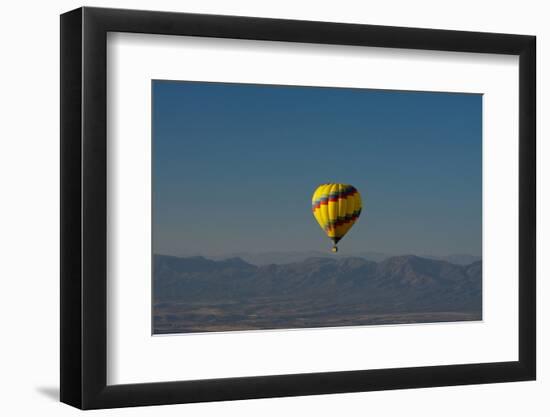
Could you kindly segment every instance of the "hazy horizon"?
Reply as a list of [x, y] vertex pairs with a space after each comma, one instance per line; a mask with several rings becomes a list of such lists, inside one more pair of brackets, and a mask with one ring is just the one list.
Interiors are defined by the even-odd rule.
[[290, 254], [313, 253], [318, 253], [337, 258], [340, 257], [351, 256], [361, 254], [377, 254], [389, 256], [406, 256], [411, 255], [420, 257], [427, 256], [437, 257], [460, 256], [469, 256], [482, 258], [482, 254], [462, 253], [449, 253], [441, 254], [419, 253], [405, 252], [407, 253], [391, 253], [379, 251], [373, 251], [369, 250], [363, 251], [343, 252], [333, 253], [329, 250], [299, 250], [293, 251], [275, 250], [273, 251], [248, 251], [226, 252], [213, 253], [197, 252], [178, 253], [154, 252], [153, 255], [158, 255], [180, 257], [186, 257], [201, 256], [207, 258], [213, 257], [216, 258], [237, 256], [241, 254], [252, 255], [279, 254]]
[[199, 253], [191, 254], [175, 255], [155, 253], [154, 257], [161, 257], [188, 260], [195, 259], [204, 259], [209, 261], [222, 262], [230, 260], [238, 259], [252, 265], [258, 266], [277, 265], [285, 265], [303, 262], [314, 259], [328, 259], [338, 261], [348, 259], [361, 259], [373, 262], [380, 262], [395, 258], [415, 257], [415, 258], [445, 261], [453, 264], [466, 266], [482, 260], [481, 256], [466, 254], [434, 255], [424, 254], [390, 254], [377, 252], [335, 253], [324, 251], [312, 251], [280, 252], [243, 252], [220, 254], [212, 254], [208, 255]]

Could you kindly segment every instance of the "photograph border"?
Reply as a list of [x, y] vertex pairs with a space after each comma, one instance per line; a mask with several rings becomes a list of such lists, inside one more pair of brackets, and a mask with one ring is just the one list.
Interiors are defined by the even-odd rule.
[[[531, 36], [305, 21], [228, 16], [96, 8], [83, 7], [61, 15], [61, 260], [61, 353], [61, 401], [82, 409], [106, 408], [352, 392], [532, 380], [536, 378], [536, 39]], [[107, 72], [107, 32], [121, 32], [342, 45], [519, 55], [519, 330], [519, 361], [314, 373], [133, 384], [107, 385]]]

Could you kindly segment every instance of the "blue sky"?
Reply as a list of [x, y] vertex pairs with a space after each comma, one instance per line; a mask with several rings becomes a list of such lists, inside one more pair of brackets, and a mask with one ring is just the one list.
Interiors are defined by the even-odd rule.
[[392, 254], [481, 254], [482, 188], [482, 95], [443, 93], [166, 81], [153, 81], [153, 249], [155, 253], [179, 255], [194, 254], [208, 255], [241, 252], [329, 250], [331, 244], [311, 214], [311, 195], [320, 183], [337, 182], [352, 184], [362, 193], [364, 207], [360, 219], [339, 244], [340, 252], [374, 251]]

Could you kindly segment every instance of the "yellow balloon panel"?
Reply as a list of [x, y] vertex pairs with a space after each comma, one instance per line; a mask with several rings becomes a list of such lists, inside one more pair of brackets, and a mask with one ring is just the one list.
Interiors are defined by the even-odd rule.
[[362, 202], [360, 194], [356, 188], [348, 184], [332, 183], [320, 185], [315, 191], [312, 198], [312, 211], [315, 218], [328, 237], [336, 243], [348, 232], [361, 214]]

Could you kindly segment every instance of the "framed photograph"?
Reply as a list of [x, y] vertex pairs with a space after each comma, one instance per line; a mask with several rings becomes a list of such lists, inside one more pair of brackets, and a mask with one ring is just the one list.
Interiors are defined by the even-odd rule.
[[61, 15], [61, 402], [88, 409], [534, 380], [536, 373], [536, 254], [535, 37], [531, 36], [226, 16], [92, 8], [85, 7]]

